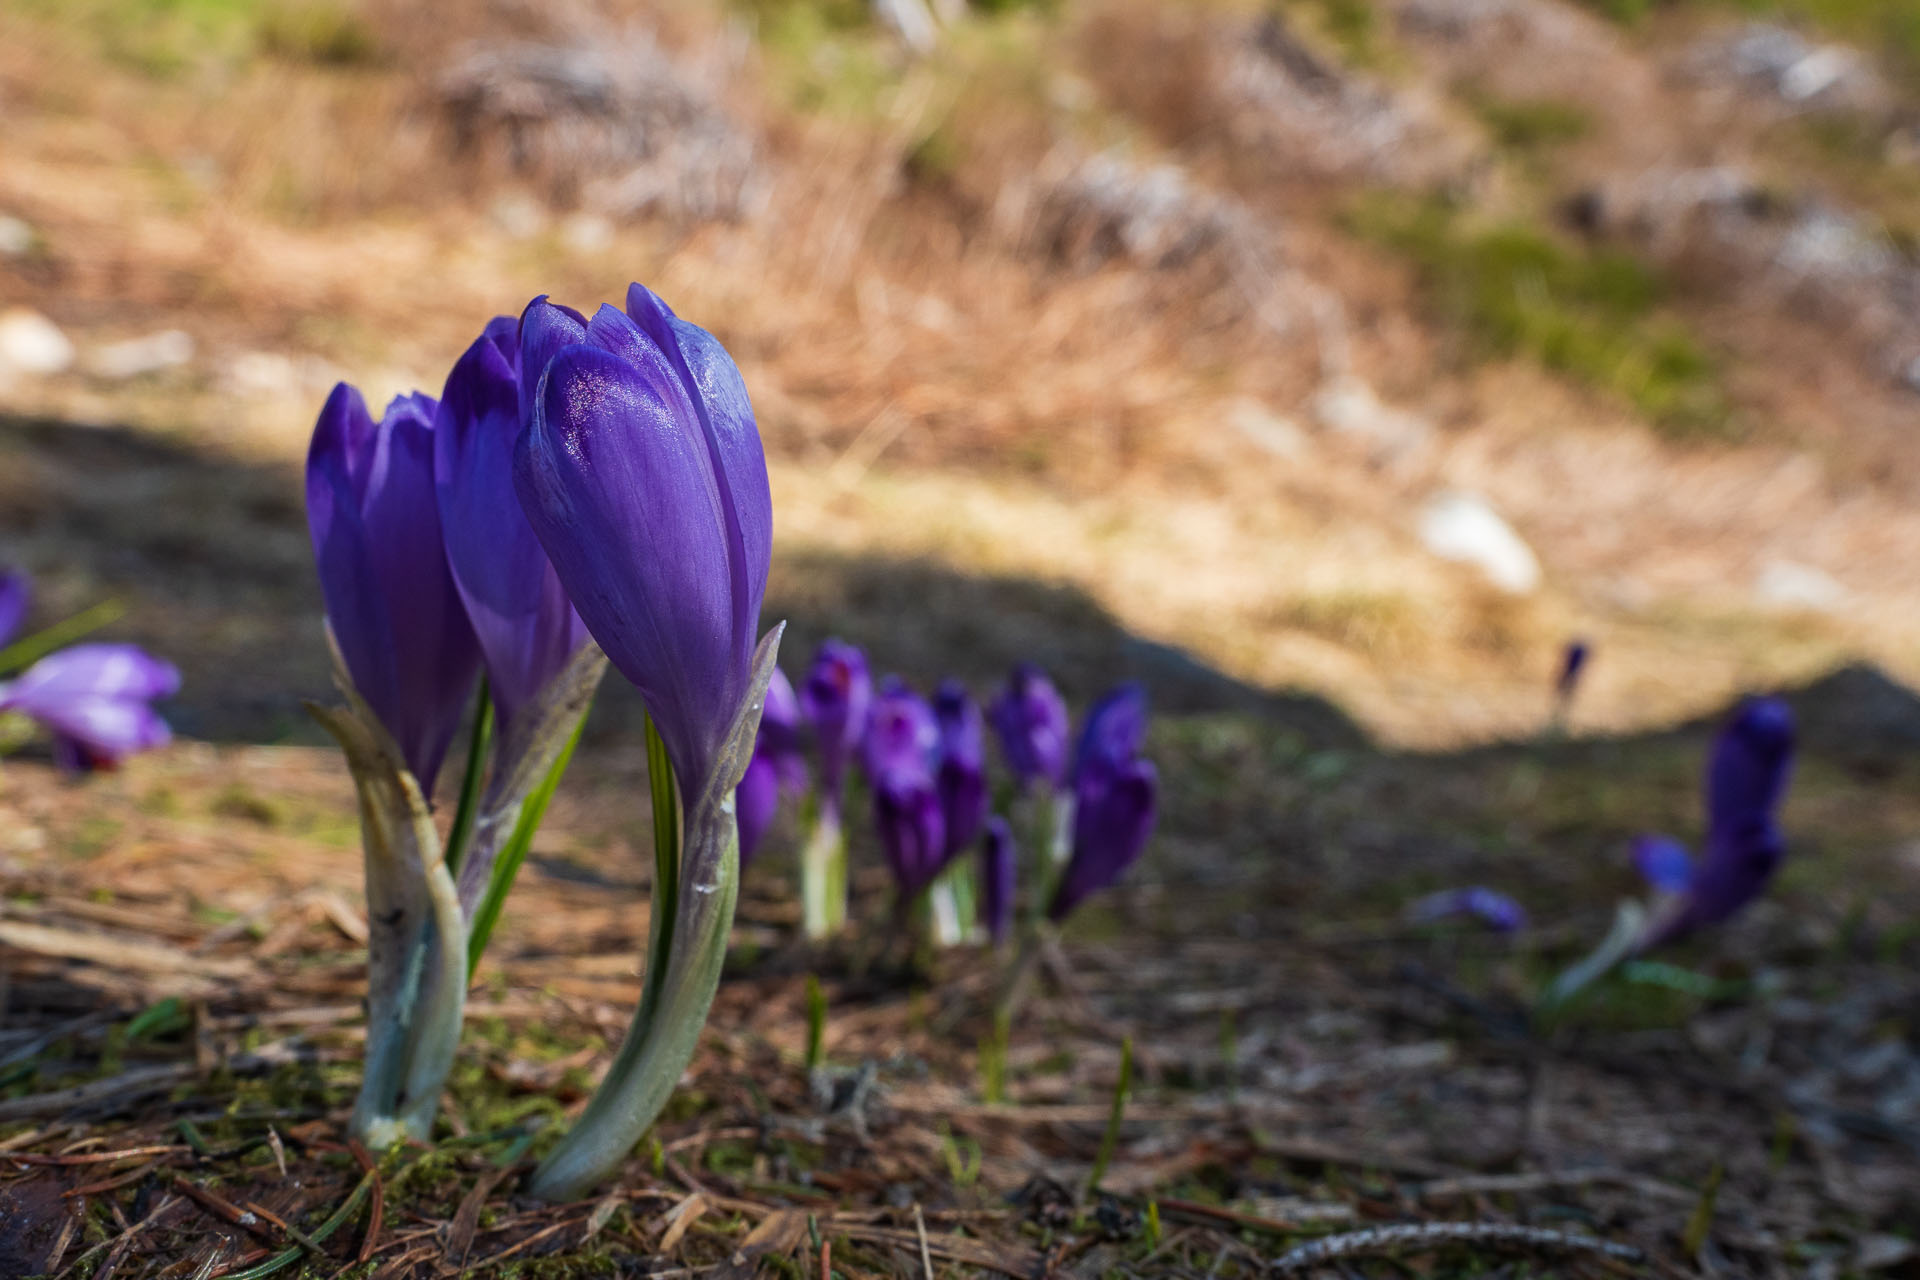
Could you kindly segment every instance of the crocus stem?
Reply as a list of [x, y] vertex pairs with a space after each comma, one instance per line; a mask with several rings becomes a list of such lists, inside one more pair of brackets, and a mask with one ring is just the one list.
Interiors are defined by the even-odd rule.
[[820, 941], [837, 933], [844, 924], [847, 904], [847, 850], [838, 804], [823, 795], [815, 826], [801, 851], [801, 886], [804, 934], [809, 940]]
[[1042, 780], [1028, 795], [1028, 839], [1023, 843], [1029, 865], [1023, 880], [1029, 887], [1025, 902], [1025, 928], [1029, 933], [1039, 927], [1052, 900], [1056, 882], [1070, 856], [1070, 800], [1057, 788]]
[[957, 859], [944, 869], [929, 888], [927, 896], [933, 941], [938, 947], [959, 946], [970, 938], [972, 917], [972, 887], [968, 865], [963, 860]]
[[996, 996], [993, 1011], [996, 1023], [1003, 1022], [1010, 1026], [1030, 984], [1033, 972], [1041, 957], [1043, 923], [1034, 922], [1022, 929], [1019, 946], [1012, 963], [1006, 969]]
[[366, 1072], [351, 1122], [352, 1131], [374, 1149], [383, 1149], [405, 1139], [425, 1140], [430, 1136], [442, 1086], [454, 1059], [462, 1026], [467, 973], [465, 940], [453, 880], [442, 863], [427, 869], [427, 887], [432, 913], [408, 962], [408, 984], [384, 1026], [369, 1028]]
[[1535, 1016], [1550, 1025], [1574, 998], [1631, 956], [1644, 935], [1647, 915], [1644, 907], [1637, 901], [1628, 899], [1620, 901], [1612, 928], [1593, 952], [1558, 975], [1545, 989], [1536, 1001]]
[[479, 801], [487, 749], [492, 737], [494, 710], [486, 678], [483, 674], [480, 679], [472, 731], [469, 742], [458, 803], [447, 839], [445, 858], [451, 872], [457, 876], [466, 853]]

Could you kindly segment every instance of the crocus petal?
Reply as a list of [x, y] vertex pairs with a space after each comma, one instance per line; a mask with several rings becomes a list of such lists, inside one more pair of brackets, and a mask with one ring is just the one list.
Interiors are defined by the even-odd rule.
[[1717, 737], [1709, 761], [1706, 784], [1709, 831], [1730, 833], [1771, 819], [1787, 784], [1794, 743], [1794, 718], [1785, 703], [1775, 698], [1749, 698], [1744, 701]]
[[519, 404], [518, 421], [524, 424], [532, 419], [539, 382], [553, 357], [565, 347], [586, 342], [587, 321], [581, 314], [569, 307], [549, 302], [545, 294], [530, 301], [522, 315], [517, 340], [519, 363]]
[[860, 649], [833, 638], [821, 645], [798, 692], [802, 712], [812, 728], [820, 755], [823, 804], [838, 808], [840, 781], [848, 757], [865, 738], [872, 700], [872, 682], [867, 661]]
[[1088, 716], [1076, 749], [1074, 768], [1076, 780], [1092, 770], [1115, 771], [1135, 759], [1144, 743], [1147, 725], [1147, 701], [1144, 689], [1136, 683], [1125, 683], [1110, 691], [1097, 702]]
[[939, 800], [929, 777], [902, 770], [877, 779], [873, 788], [876, 829], [884, 856], [895, 877], [902, 898], [911, 898], [926, 888], [946, 864], [944, 826]]
[[1641, 876], [1655, 891], [1666, 894], [1684, 893], [1689, 887], [1694, 877], [1692, 856], [1684, 844], [1669, 836], [1655, 834], [1636, 837], [1633, 846], [1632, 855], [1635, 866]]
[[997, 733], [1009, 765], [1024, 786], [1040, 779], [1057, 786], [1063, 779], [1067, 762], [1069, 719], [1065, 702], [1042, 670], [1031, 664], [1022, 664], [1013, 670], [1006, 688], [988, 709], [988, 717]]
[[1064, 918], [1087, 896], [1116, 882], [1142, 853], [1155, 821], [1157, 802], [1157, 772], [1149, 761], [1137, 760], [1110, 774], [1095, 770], [1076, 787], [1073, 826], [1072, 854], [1047, 914], [1056, 921]]
[[932, 705], [939, 736], [939, 764], [935, 780], [942, 804], [949, 858], [956, 855], [974, 841], [987, 817], [989, 798], [985, 772], [984, 719], [962, 683], [950, 679], [940, 684]]
[[170, 730], [147, 702], [177, 693], [180, 681], [177, 669], [131, 645], [89, 644], [61, 650], [40, 660], [17, 680], [0, 686], [0, 710], [21, 713], [42, 725], [54, 735], [57, 757], [68, 767], [109, 767], [130, 754], [162, 745], [170, 740]]
[[986, 836], [981, 849], [981, 882], [980, 921], [994, 944], [1004, 941], [1010, 930], [1014, 913], [1017, 866], [1017, 850], [1010, 827], [1004, 819], [996, 815], [986, 820]]
[[778, 808], [780, 789], [779, 771], [773, 759], [757, 750], [736, 789], [735, 799], [739, 833], [739, 847], [742, 867], [748, 863], [773, 820]]
[[1441, 891], [1417, 900], [1408, 910], [1407, 915], [1410, 920], [1423, 923], [1463, 916], [1474, 918], [1497, 932], [1512, 933], [1525, 926], [1527, 917], [1523, 908], [1512, 898], [1489, 888], [1475, 886]]
[[562, 670], [587, 636], [520, 505], [513, 483], [513, 450], [520, 429], [517, 368], [503, 347], [501, 318], [459, 358], [449, 376], [433, 430], [435, 483], [448, 563], [485, 660], [491, 694], [504, 725]]
[[558, 352], [543, 375], [533, 417], [516, 450], [515, 482], [528, 518], [588, 629], [617, 668], [638, 687], [662, 734], [678, 776], [690, 788], [706, 777], [715, 753], [745, 694], [747, 672], [734, 631], [729, 539], [719, 489], [704, 442], [685, 420], [684, 398], [674, 397], [658, 378], [599, 347], [574, 344]]
[[0, 573], [0, 647], [7, 645], [18, 631], [26, 616], [31, 599], [31, 580], [24, 571], [8, 570]]

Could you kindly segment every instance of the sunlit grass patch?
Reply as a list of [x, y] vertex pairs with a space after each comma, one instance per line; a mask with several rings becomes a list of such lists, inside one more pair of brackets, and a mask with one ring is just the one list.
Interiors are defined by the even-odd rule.
[[1524, 358], [1618, 396], [1664, 431], [1683, 436], [1726, 435], [1731, 420], [1714, 360], [1680, 321], [1662, 312], [1663, 282], [1644, 265], [1626, 254], [1573, 247], [1525, 225], [1474, 223], [1443, 202], [1374, 197], [1360, 203], [1349, 221], [1354, 229], [1409, 256], [1417, 266], [1433, 307], [1462, 330], [1481, 355]]

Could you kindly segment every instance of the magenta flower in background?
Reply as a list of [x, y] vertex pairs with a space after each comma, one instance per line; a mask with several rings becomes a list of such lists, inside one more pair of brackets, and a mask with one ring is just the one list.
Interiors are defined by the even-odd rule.
[[1795, 735], [1792, 711], [1778, 698], [1756, 697], [1744, 700], [1716, 738], [1709, 759], [1705, 783], [1707, 825], [1704, 852], [1697, 865], [1688, 869], [1682, 846], [1666, 837], [1645, 838], [1637, 846], [1637, 860], [1654, 886], [1670, 894], [1667, 905], [1649, 925], [1636, 949], [1645, 952], [1732, 917], [1762, 893], [1783, 860], [1785, 847], [1775, 814], [1790, 777]]
[[801, 712], [793, 688], [783, 672], [776, 667], [768, 688], [752, 758], [735, 794], [739, 827], [740, 855], [743, 865], [750, 859], [773, 820], [783, 792], [804, 790], [808, 774], [799, 741]]
[[981, 865], [979, 918], [991, 941], [997, 945], [1005, 940], [1010, 931], [1014, 915], [1018, 853], [1011, 829], [1003, 818], [995, 814], [985, 822], [986, 835], [981, 848]]
[[448, 565], [483, 656], [490, 694], [504, 728], [563, 669], [587, 638], [587, 632], [522, 509], [514, 488], [513, 454], [521, 426], [518, 321], [498, 316], [452, 367], [433, 423], [434, 479]]
[[31, 601], [31, 579], [23, 570], [0, 571], [0, 647], [6, 646], [17, 633], [25, 619]]
[[902, 773], [925, 774], [931, 782], [938, 763], [942, 732], [932, 708], [898, 676], [888, 676], [882, 681], [872, 705], [863, 746], [863, 763], [869, 778], [876, 786], [889, 775]]
[[947, 857], [955, 857], [975, 840], [987, 818], [989, 799], [985, 769], [984, 722], [979, 708], [960, 681], [948, 679], [937, 688], [932, 706], [939, 736], [936, 786], [942, 804]]
[[1056, 787], [1062, 782], [1068, 762], [1069, 718], [1064, 700], [1043, 671], [1032, 663], [1022, 663], [1014, 669], [1005, 688], [989, 707], [987, 715], [999, 739], [1010, 768], [1024, 787], [1040, 779]]
[[837, 811], [846, 761], [865, 739], [873, 691], [867, 659], [858, 648], [833, 638], [823, 642], [799, 691], [800, 705], [816, 739], [820, 756], [822, 805]]
[[419, 394], [396, 397], [376, 425], [357, 390], [344, 383], [337, 385], [319, 415], [306, 464], [306, 494], [309, 524], [329, 625], [356, 689], [391, 734], [424, 793], [430, 795], [480, 666], [479, 647], [448, 566], [434, 482], [434, 400]]
[[707, 331], [680, 320], [652, 292], [637, 284], [629, 290], [626, 313], [604, 305], [590, 321], [540, 298], [529, 305], [521, 324], [521, 388], [532, 386], [530, 414], [515, 455], [515, 485], [528, 519], [588, 630], [617, 668], [640, 689], [686, 796], [695, 793], [712, 772], [723, 740], [746, 699], [771, 554], [772, 511], [764, 455], [745, 387], [730, 357]]
[[114, 767], [130, 754], [164, 745], [172, 737], [167, 725], [149, 704], [177, 693], [181, 681], [176, 667], [128, 644], [83, 644], [61, 650], [38, 661], [16, 680], [0, 683], [0, 712], [15, 712], [38, 722], [53, 735], [56, 761], [72, 771]]
[[874, 809], [876, 829], [884, 856], [897, 881], [901, 902], [910, 901], [931, 884], [947, 862], [944, 823], [940, 800], [931, 775], [927, 771], [901, 768], [879, 776], [874, 783]]
[[1417, 923], [1430, 923], [1452, 918], [1467, 917], [1477, 919], [1489, 928], [1502, 933], [1513, 933], [1527, 925], [1527, 914], [1518, 902], [1506, 895], [1481, 885], [1432, 893], [1416, 901], [1408, 909], [1406, 918]]
[[1048, 909], [1049, 918], [1059, 922], [1087, 896], [1116, 882], [1142, 853], [1157, 815], [1157, 772], [1152, 764], [1136, 755], [1144, 739], [1146, 716], [1144, 692], [1135, 685], [1123, 685], [1104, 696], [1096, 705], [1083, 729], [1073, 783], [1074, 802], [1070, 856]]

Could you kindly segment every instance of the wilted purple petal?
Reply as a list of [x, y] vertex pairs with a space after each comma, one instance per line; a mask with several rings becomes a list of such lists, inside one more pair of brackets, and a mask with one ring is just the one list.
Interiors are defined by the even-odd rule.
[[1691, 854], [1681, 842], [1669, 836], [1655, 834], [1636, 837], [1633, 843], [1632, 856], [1636, 869], [1652, 889], [1664, 894], [1677, 894], [1687, 891], [1693, 879], [1694, 871]]
[[1014, 913], [1017, 866], [1017, 850], [1010, 827], [1004, 819], [995, 814], [985, 824], [986, 836], [981, 849], [981, 880], [980, 921], [995, 944], [1004, 941], [1010, 930]]
[[872, 704], [864, 746], [863, 764], [870, 779], [876, 782], [889, 774], [906, 772], [932, 777], [939, 761], [940, 731], [931, 706], [895, 675], [884, 679]]
[[736, 790], [735, 799], [739, 833], [739, 854], [742, 867], [748, 864], [777, 813], [781, 788], [779, 768], [768, 754], [756, 750]]
[[433, 431], [435, 481], [448, 563], [485, 660], [490, 692], [504, 725], [564, 668], [588, 636], [520, 505], [513, 482], [513, 452], [520, 429], [516, 325], [501, 316], [464, 353], [448, 377]]
[[58, 757], [69, 767], [109, 767], [128, 755], [165, 744], [171, 736], [167, 725], [147, 703], [176, 693], [180, 683], [177, 668], [130, 645], [86, 644], [59, 651], [38, 661], [17, 680], [0, 685], [0, 710], [22, 714], [41, 724], [54, 735]]
[[1136, 758], [1144, 742], [1147, 725], [1147, 701], [1144, 689], [1136, 683], [1129, 682], [1116, 687], [1101, 698], [1089, 713], [1076, 749], [1074, 773], [1077, 780], [1093, 770], [1116, 771]]
[[1058, 786], [1065, 776], [1070, 721], [1064, 700], [1042, 670], [1030, 662], [1016, 666], [1005, 689], [989, 708], [987, 714], [999, 738], [1010, 768], [1024, 785], [1041, 779]]
[[1157, 803], [1157, 773], [1150, 761], [1136, 760], [1115, 771], [1092, 770], [1076, 785], [1071, 856], [1047, 914], [1056, 922], [1070, 913], [1085, 897], [1116, 882], [1142, 853], [1155, 823]]
[[883, 854], [895, 877], [902, 899], [912, 899], [933, 882], [946, 863], [944, 824], [939, 799], [929, 775], [900, 769], [874, 780], [874, 809], [876, 828]]
[[0, 571], [0, 647], [6, 646], [17, 633], [27, 614], [31, 597], [31, 579], [23, 570]]
[[1467, 916], [1477, 919], [1490, 928], [1500, 932], [1511, 933], [1525, 926], [1527, 919], [1524, 909], [1511, 897], [1485, 887], [1474, 886], [1434, 893], [1416, 901], [1407, 911], [1408, 918], [1416, 922], [1433, 922], [1454, 917]]
[[433, 477], [433, 399], [422, 395], [396, 397], [376, 426], [356, 390], [340, 383], [322, 410], [309, 451], [306, 480], [309, 522], [328, 619], [355, 686], [397, 742], [410, 767], [428, 794], [456, 729], [478, 667], [478, 645], [447, 565]]
[[841, 780], [847, 759], [865, 739], [872, 698], [872, 682], [866, 658], [858, 648], [833, 638], [823, 642], [798, 693], [802, 710], [813, 730], [820, 754], [822, 803], [838, 808]]
[[[684, 787], [706, 777], [721, 740], [745, 696], [759, 600], [751, 599], [746, 635], [735, 628], [743, 614], [733, 594], [743, 547], [730, 528], [731, 497], [723, 493], [702, 428], [689, 409], [684, 385], [663, 373], [659, 355], [634, 346], [636, 364], [596, 345], [564, 347], [546, 367], [530, 427], [522, 434], [516, 456], [515, 482], [527, 515], [587, 627], [611, 660], [642, 692]], [[633, 337], [615, 325], [603, 324], [611, 340]], [[764, 563], [743, 577], [764, 583]]]

